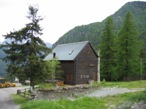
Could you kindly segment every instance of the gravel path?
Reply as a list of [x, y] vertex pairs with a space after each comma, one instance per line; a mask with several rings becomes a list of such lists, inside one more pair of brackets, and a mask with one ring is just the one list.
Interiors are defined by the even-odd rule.
[[13, 87], [9, 88], [0, 88], [0, 109], [19, 109], [19, 106], [17, 105], [12, 101], [11, 94], [16, 94], [18, 89], [23, 89], [26, 87]]
[[[137, 88], [133, 89], [121, 88], [102, 88], [102, 89], [95, 91], [94, 92], [87, 95], [87, 96], [92, 97], [105, 97], [110, 95], [110, 96], [118, 94], [122, 94], [127, 92], [131, 92], [142, 91], [146, 89], [144, 88]], [[142, 102], [143, 103], [139, 102], [141, 103], [137, 103], [132, 106], [131, 109], [146, 109], [146, 104]], [[118, 107], [118, 109], [123, 109], [123, 107]], [[109, 109], [116, 109], [116, 107], [112, 108]], [[128, 105], [126, 104], [122, 105], [124, 106]]]
[[100, 89], [96, 91], [94, 91], [94, 92], [87, 95], [87, 96], [94, 97], [92, 96], [97, 97], [104, 97], [110, 95], [123, 94], [121, 93], [131, 92], [142, 91], [146, 89], [144, 88], [138, 88], [134, 89], [120, 88], [103, 88], [101, 89]]

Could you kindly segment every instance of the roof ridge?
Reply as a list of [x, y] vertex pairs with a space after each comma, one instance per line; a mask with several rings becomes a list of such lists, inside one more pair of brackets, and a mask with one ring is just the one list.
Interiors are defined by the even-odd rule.
[[74, 42], [62, 44], [57, 45], [57, 46], [61, 46], [73, 44], [82, 43], [89, 43], [89, 41], [83, 41], [79, 42]]
[[[58, 45], [53, 49], [53, 52], [56, 53], [56, 57], [60, 60], [66, 61], [70, 61], [75, 60], [75, 59], [87, 44], [89, 44], [91, 46], [89, 42], [90, 41], [84, 41], [80, 42], [77, 42], [64, 44]], [[47, 59], [50, 60], [53, 58], [53, 54], [50, 54], [46, 57], [46, 61]]]

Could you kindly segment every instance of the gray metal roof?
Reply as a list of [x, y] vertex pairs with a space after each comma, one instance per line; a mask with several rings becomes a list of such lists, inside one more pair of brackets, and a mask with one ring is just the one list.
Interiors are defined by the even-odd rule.
[[57, 60], [64, 60], [65, 61], [70, 60], [74, 60], [76, 57], [85, 46], [87, 43], [88, 45], [88, 41], [84, 41], [82, 42], [78, 42], [72, 43], [62, 44], [57, 46], [53, 49], [52, 53], [48, 54], [44, 60], [52, 60], [53, 58], [53, 53], [55, 53], [55, 57], [59, 59]]

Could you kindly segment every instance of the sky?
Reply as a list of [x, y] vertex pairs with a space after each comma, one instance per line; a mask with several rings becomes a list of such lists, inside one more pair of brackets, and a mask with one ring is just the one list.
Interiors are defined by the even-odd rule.
[[[48, 42], [52, 44], [54, 43], [62, 36], [70, 30], [77, 26], [89, 24], [95, 22], [100, 22], [106, 18], [107, 17], [113, 14], [121, 8], [125, 3], [133, 1], [134, 0], [0, 0], [0, 15], [1, 13], [0, 22], [0, 41], [1, 43], [4, 39], [5, 38], [1, 35], [6, 35], [6, 34], [11, 32], [9, 31], [19, 30], [24, 27], [26, 26], [24, 25], [30, 22], [26, 17], [27, 16], [29, 11], [28, 9], [29, 5], [38, 5], [39, 7], [38, 15], [42, 16], [44, 18], [41, 22], [40, 20], [40, 25], [43, 29], [43, 35], [39, 37], [46, 42]], [[146, 0], [142, 0], [145, 1], [146, 1]]]

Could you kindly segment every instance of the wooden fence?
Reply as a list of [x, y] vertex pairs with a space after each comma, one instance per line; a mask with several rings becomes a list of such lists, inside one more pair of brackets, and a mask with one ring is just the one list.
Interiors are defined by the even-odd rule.
[[32, 100], [36, 99], [37, 95], [36, 95], [35, 91], [31, 91], [30, 88], [24, 88], [26, 89], [18, 90], [17, 89], [17, 94], [20, 95], [21, 95], [31, 100]]
[[134, 76], [128, 76], [130, 77], [125, 77], [124, 76], [123, 81], [131, 81], [142, 80], [146, 80], [146, 76], [136, 76], [138, 77]]

